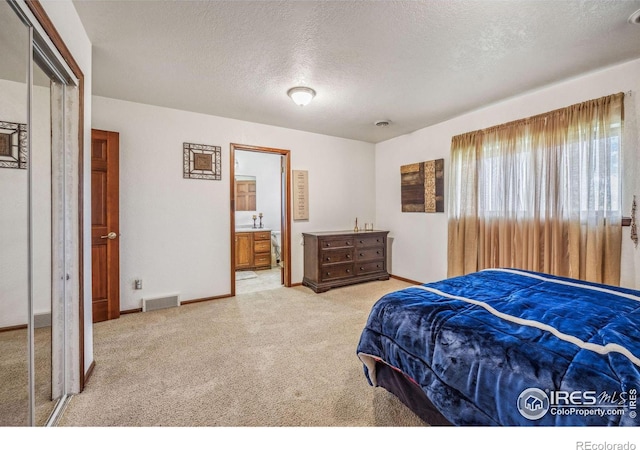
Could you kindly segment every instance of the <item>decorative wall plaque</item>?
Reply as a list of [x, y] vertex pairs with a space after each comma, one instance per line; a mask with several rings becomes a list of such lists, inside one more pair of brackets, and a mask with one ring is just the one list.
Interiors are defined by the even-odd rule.
[[0, 121], [0, 168], [12, 168], [27, 169], [27, 128], [26, 124], [22, 124], [9, 122], [4, 122]]
[[217, 180], [221, 180], [221, 147], [189, 143], [184, 143], [183, 148], [183, 177], [187, 178]]
[[309, 206], [308, 199], [309, 195], [308, 188], [308, 171], [300, 170], [293, 170], [293, 203], [294, 209], [293, 213], [294, 215], [293, 220], [309, 220]]
[[444, 212], [444, 159], [423, 162], [401, 166], [401, 192], [402, 212]]

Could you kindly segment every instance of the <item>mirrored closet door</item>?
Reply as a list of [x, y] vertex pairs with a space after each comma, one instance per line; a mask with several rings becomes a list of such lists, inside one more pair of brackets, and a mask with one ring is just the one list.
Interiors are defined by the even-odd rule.
[[79, 179], [79, 96], [78, 81], [40, 25], [30, 8], [25, 2], [0, 0], [0, 126], [0, 422], [0, 426], [52, 425], [69, 394], [78, 391], [80, 342], [78, 193]]

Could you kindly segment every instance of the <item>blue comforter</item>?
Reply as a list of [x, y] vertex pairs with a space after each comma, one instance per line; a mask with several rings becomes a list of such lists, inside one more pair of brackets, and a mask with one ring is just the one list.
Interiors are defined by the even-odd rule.
[[640, 407], [635, 400], [640, 388], [640, 292], [525, 271], [489, 269], [480, 272], [396, 291], [381, 298], [373, 307], [357, 347], [357, 354], [364, 364], [365, 375], [371, 385], [376, 385], [375, 361], [379, 360], [399, 370], [416, 382], [439, 411], [454, 425], [554, 426], [640, 425]]

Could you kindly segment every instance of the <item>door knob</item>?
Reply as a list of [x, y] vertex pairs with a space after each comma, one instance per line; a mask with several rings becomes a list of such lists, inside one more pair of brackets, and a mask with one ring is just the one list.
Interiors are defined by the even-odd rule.
[[111, 240], [116, 239], [117, 235], [115, 232], [110, 232], [106, 235], [102, 236], [99, 237], [102, 239], [109, 239]]

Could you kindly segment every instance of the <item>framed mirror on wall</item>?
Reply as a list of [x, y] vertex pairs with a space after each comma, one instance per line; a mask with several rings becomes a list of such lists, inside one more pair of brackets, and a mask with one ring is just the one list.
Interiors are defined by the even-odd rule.
[[[82, 125], [80, 117], [81, 106], [82, 74], [58, 49], [61, 42], [39, 2], [0, 1], [0, 130], [0, 148], [0, 246], [0, 371], [0, 426], [53, 425], [70, 395], [82, 389], [84, 367], [81, 358], [82, 341], [81, 238], [79, 226], [82, 173], [80, 169]], [[24, 135], [11, 136], [11, 122], [24, 126]], [[11, 164], [11, 159], [17, 159], [19, 164]]]

